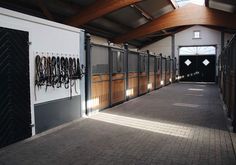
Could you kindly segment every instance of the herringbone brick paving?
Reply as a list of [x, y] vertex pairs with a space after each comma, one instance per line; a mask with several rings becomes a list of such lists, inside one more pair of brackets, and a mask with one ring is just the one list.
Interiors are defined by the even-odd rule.
[[134, 164], [141, 165], [149, 164], [166, 165], [206, 165], [236, 165], [235, 156], [229, 132], [227, 131], [226, 124], [217, 86], [213, 85], [185, 84], [174, 84], [148, 94], [102, 112], [92, 116], [90, 118], [77, 122], [57, 131], [23, 143], [19, 143], [0, 150], [0, 165], [46, 165], [50, 164], [63, 165], [76, 165], [80, 164], [103, 165], [130, 165]]

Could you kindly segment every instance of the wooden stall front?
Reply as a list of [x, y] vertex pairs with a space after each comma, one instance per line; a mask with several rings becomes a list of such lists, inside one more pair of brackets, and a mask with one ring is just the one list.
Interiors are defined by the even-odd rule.
[[161, 66], [162, 66], [161, 62], [161, 58], [159, 55], [156, 59], [156, 89], [157, 89], [161, 87]]

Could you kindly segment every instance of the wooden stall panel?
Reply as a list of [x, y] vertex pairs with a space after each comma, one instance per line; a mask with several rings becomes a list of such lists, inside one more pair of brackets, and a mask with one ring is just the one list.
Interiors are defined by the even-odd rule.
[[155, 73], [154, 72], [150, 72], [149, 77], [149, 90], [152, 91], [155, 89]]
[[132, 73], [129, 73], [128, 78], [129, 76], [128, 84], [128, 88], [130, 91], [129, 98], [133, 98], [138, 96], [138, 73], [136, 72]]
[[125, 79], [124, 81], [125, 75], [123, 74], [113, 74], [112, 77], [112, 104], [116, 104], [121, 102], [124, 101], [125, 101]]
[[160, 88], [161, 86], [161, 65], [162, 67], [161, 59], [159, 56], [157, 59], [156, 71], [157, 69], [156, 76], [156, 88]]
[[161, 81], [163, 81], [163, 84], [161, 85], [166, 85], [166, 58], [162, 58], [161, 61], [161, 66], [162, 64], [161, 71]]
[[108, 107], [109, 105], [109, 75], [96, 75], [92, 76], [92, 83], [91, 101], [90, 105], [92, 110], [100, 110]]
[[153, 91], [155, 88], [155, 67], [156, 59], [155, 59], [156, 57], [152, 55], [150, 55], [149, 58], [149, 76], [148, 89], [149, 91]]
[[165, 80], [166, 84], [165, 82], [166, 85], [170, 84], [170, 77], [171, 79], [170, 70], [170, 62], [169, 58], [166, 62], [166, 79]]
[[147, 93], [147, 79], [148, 81], [147, 76], [145, 73], [141, 73], [139, 79], [139, 94], [143, 94]]
[[169, 82], [170, 78], [170, 75], [167, 71], [166, 76], [166, 81], [165, 79], [166, 85], [170, 84], [170, 80]]
[[156, 76], [156, 88], [160, 88], [161, 86], [161, 74], [159, 72]]

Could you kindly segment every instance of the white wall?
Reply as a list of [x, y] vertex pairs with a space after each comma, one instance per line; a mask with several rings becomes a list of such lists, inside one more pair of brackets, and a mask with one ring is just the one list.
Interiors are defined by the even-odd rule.
[[[0, 7], [0, 27], [2, 27], [19, 30], [26, 31], [29, 33], [29, 42], [31, 42], [29, 47], [30, 75], [30, 84], [31, 104], [31, 108], [32, 124], [35, 124], [34, 111], [34, 105], [40, 103], [70, 97], [70, 90], [63, 88], [55, 88], [49, 87], [45, 92], [45, 88], [39, 89], [35, 88], [34, 82], [35, 76], [35, 55], [54, 56], [58, 56], [77, 57], [81, 59], [85, 54], [81, 54], [83, 48], [80, 47], [81, 43], [80, 38], [84, 32], [82, 30], [64, 25], [56, 23], [35, 17], [30, 16], [9, 10]], [[81, 85], [79, 81], [77, 81], [78, 94], [76, 94], [74, 91], [73, 96], [75, 95], [80, 95], [80, 91], [79, 86]], [[34, 128], [32, 131], [33, 135], [35, 134]], [[35, 99], [35, 95], [37, 96]]]
[[148, 50], [153, 53], [158, 54], [162, 53], [163, 56], [168, 57], [166, 56], [171, 56], [172, 52], [171, 54], [172, 50], [171, 45], [172, 40], [171, 37], [167, 37], [159, 41], [149, 45], [142, 48], [141, 51], [145, 51]]

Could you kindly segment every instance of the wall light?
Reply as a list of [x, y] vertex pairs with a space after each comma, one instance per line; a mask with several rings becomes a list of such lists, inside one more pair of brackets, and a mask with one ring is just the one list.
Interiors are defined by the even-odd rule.
[[172, 82], [172, 78], [170, 78], [169, 81]]
[[149, 83], [147, 86], [148, 89], [152, 89], [152, 83]]
[[162, 79], [160, 83], [162, 85], [164, 85], [164, 81]]
[[133, 87], [132, 89], [127, 89], [126, 92], [126, 96], [128, 96], [128, 97], [133, 95], [134, 93]]

